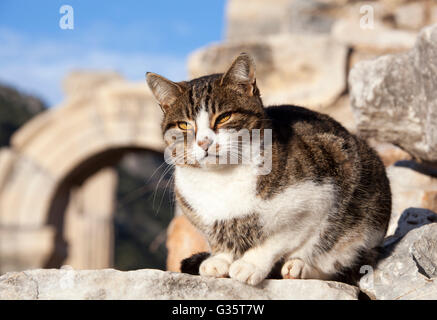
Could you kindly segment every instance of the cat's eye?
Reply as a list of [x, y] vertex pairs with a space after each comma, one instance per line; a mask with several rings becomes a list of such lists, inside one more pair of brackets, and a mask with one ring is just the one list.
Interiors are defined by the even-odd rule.
[[231, 112], [226, 112], [228, 113], [225, 113], [219, 116], [217, 120], [216, 119], [216, 124], [222, 124], [226, 122], [231, 118], [232, 114]]
[[183, 130], [188, 130], [192, 129], [192, 125], [187, 122], [181, 121], [182, 122], [178, 122], [178, 127]]

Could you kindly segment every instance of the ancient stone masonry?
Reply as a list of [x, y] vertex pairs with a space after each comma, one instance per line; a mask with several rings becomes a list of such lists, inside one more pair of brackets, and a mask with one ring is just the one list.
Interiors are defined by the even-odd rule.
[[[0, 150], [0, 272], [44, 267], [61, 258], [77, 268], [98, 268], [110, 266], [112, 251], [111, 218], [116, 179], [111, 169], [101, 170], [105, 163], [109, 166], [127, 147], [163, 151], [160, 126], [160, 111], [144, 83], [134, 84], [126, 82], [113, 73], [98, 73], [76, 72], [66, 79], [65, 86], [67, 98], [64, 103], [37, 116], [20, 129], [12, 138], [11, 148]], [[66, 253], [62, 243], [67, 240], [71, 243], [70, 251]], [[88, 238], [92, 234], [94, 240]]]
[[406, 150], [415, 158], [429, 162], [437, 162], [437, 26], [431, 26], [422, 30], [418, 36], [414, 48], [405, 53], [383, 56], [374, 60], [360, 62], [352, 70], [349, 77], [351, 99], [351, 104], [359, 132], [366, 137], [371, 137], [397, 145]]
[[[437, 101], [436, 73], [437, 63], [437, 24], [425, 28], [420, 32], [413, 48], [407, 52], [382, 56], [376, 59], [357, 63], [351, 71], [349, 77], [350, 99], [359, 134], [365, 137], [387, 142], [399, 146], [417, 161], [397, 161], [386, 169], [390, 180], [393, 197], [392, 222], [397, 220], [406, 208], [421, 208], [437, 212]], [[395, 229], [389, 228], [388, 235], [392, 235]]]
[[59, 270], [49, 269], [9, 273], [0, 277], [0, 299], [94, 299], [98, 300], [107, 299], [160, 299], [164, 300], [181, 299], [209, 300], [244, 299], [276, 299], [343, 300], [354, 300], [358, 298], [359, 289], [339, 282], [330, 282], [315, 280], [266, 280], [257, 287], [252, 287], [231, 279], [204, 278], [185, 274], [149, 269], [135, 271], [123, 272], [111, 269], [99, 270], [81, 270], [63, 269]]
[[[368, 139], [386, 165], [393, 195], [393, 210], [382, 259], [376, 269], [365, 269], [367, 273], [358, 287], [319, 281], [267, 280], [258, 287], [249, 287], [229, 279], [213, 279], [155, 270], [124, 272], [113, 270], [79, 270], [111, 267], [113, 239], [111, 225], [116, 178], [109, 166], [119, 159], [125, 150], [135, 148], [163, 151], [160, 124], [161, 112], [144, 83], [128, 83], [115, 73], [75, 72], [65, 80], [67, 98], [62, 104], [35, 117], [13, 136], [11, 147], [0, 150], [0, 274], [13, 271], [0, 277], [0, 299], [44, 299], [67, 298], [116, 299], [120, 298], [171, 299], [183, 298], [198, 299], [358, 299], [359, 289], [375, 299], [405, 299], [436, 298], [436, 272], [437, 150], [437, 24], [437, 2], [429, 0], [414, 1], [400, 0], [365, 1], [339, 0], [228, 0], [226, 10], [227, 23], [225, 40], [196, 50], [190, 57], [188, 65], [191, 78], [223, 71], [237, 54], [245, 50], [254, 56], [257, 67], [257, 79], [265, 104], [298, 104], [329, 114], [353, 132]], [[168, 270], [179, 271], [180, 260], [196, 252], [209, 250], [204, 238], [183, 216], [177, 215], [168, 229]], [[66, 262], [74, 268], [39, 270]]]

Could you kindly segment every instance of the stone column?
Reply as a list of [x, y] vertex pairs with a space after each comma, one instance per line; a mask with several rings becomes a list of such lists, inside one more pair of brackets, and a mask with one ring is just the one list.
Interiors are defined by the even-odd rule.
[[65, 238], [68, 244], [68, 254], [65, 264], [70, 265], [76, 269], [98, 269], [112, 267], [113, 263], [114, 238], [113, 231], [113, 217], [115, 202], [115, 196], [117, 181], [117, 175], [114, 169], [106, 168], [101, 170], [86, 180], [84, 184], [78, 188], [72, 190], [71, 199], [66, 211], [65, 224]]

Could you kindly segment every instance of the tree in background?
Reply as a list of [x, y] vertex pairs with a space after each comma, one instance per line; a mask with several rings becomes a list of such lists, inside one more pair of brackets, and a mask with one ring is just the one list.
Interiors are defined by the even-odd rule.
[[36, 97], [21, 93], [10, 87], [0, 85], [0, 147], [10, 145], [10, 138], [15, 131], [22, 125], [34, 116], [46, 109], [45, 103]]

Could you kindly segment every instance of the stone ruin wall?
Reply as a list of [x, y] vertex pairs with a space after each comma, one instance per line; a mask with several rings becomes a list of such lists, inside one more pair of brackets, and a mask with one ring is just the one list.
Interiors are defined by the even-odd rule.
[[[76, 268], [103, 268], [111, 265], [112, 243], [110, 225], [116, 180], [114, 172], [107, 168], [94, 168], [87, 180], [71, 184], [71, 174], [89, 160], [107, 151], [133, 147], [162, 151], [163, 147], [159, 126], [160, 112], [144, 83], [127, 83], [116, 74], [82, 73], [78, 72], [68, 77], [64, 85], [68, 97], [61, 105], [38, 116], [14, 134], [11, 148], [0, 150], [0, 273], [8, 271], [44, 267], [54, 254], [59, 233], [52, 220], [56, 212], [56, 203], [67, 195], [69, 200], [63, 209], [66, 223], [63, 235], [72, 248], [65, 262]], [[254, 56], [257, 66], [257, 80], [266, 104], [294, 103], [329, 114], [353, 132], [357, 132], [356, 119], [350, 104], [348, 81], [349, 70], [360, 61], [387, 54], [405, 52], [413, 47], [419, 30], [424, 26], [437, 22], [437, 3], [433, 1], [386, 0], [382, 1], [314, 0], [229, 0], [226, 7], [226, 32], [223, 42], [208, 45], [191, 54], [188, 63], [190, 77], [223, 71], [237, 54], [245, 50]], [[394, 210], [397, 218], [406, 207], [414, 206], [437, 211], [435, 180], [396, 168], [388, 168], [395, 178], [401, 174], [407, 179], [396, 181]], [[176, 216], [169, 228], [167, 245], [169, 250], [168, 270], [179, 271], [179, 261], [193, 252], [207, 250], [206, 243], [183, 216]], [[391, 144], [370, 139], [387, 166], [398, 160], [412, 159], [409, 154]], [[359, 26], [363, 15], [359, 9], [370, 5], [374, 10], [374, 29], [364, 29]], [[93, 238], [92, 243], [84, 242], [85, 238]], [[99, 199], [101, 204], [96, 204], [92, 199]]]

